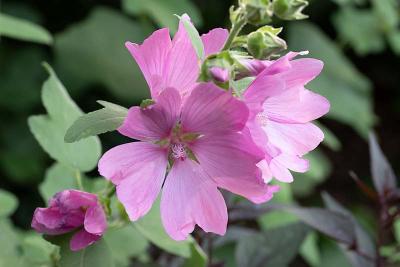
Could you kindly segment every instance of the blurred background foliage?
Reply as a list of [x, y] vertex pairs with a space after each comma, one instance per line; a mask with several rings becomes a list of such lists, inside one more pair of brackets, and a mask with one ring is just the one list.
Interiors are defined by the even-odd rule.
[[[105, 0], [93, 1], [84, 0], [64, 1], [2, 0], [0, 8], [0, 175], [0, 266], [15, 266], [3, 259], [14, 245], [25, 253], [36, 255], [37, 261], [29, 266], [52, 266], [42, 260], [56, 256], [55, 247], [28, 231], [34, 207], [43, 206], [52, 193], [69, 185], [72, 181], [59, 179], [70, 171], [57, 163], [48, 169], [52, 161], [35, 140], [28, 128], [27, 119], [30, 114], [45, 113], [40, 97], [40, 89], [47, 75], [41, 64], [44, 60], [50, 63], [75, 102], [86, 112], [99, 108], [95, 100], [105, 100], [128, 107], [137, 104], [149, 95], [147, 86], [137, 66], [124, 46], [125, 41], [140, 42], [158, 27], [169, 27], [174, 34], [178, 21], [173, 14], [188, 13], [201, 34], [215, 27], [229, 27], [228, 9], [234, 2], [230, 0], [127, 0], [117, 1]], [[323, 73], [308, 86], [331, 101], [331, 112], [319, 122], [326, 135], [323, 146], [310, 154], [311, 169], [308, 173], [297, 175], [294, 184], [282, 185], [283, 190], [274, 197], [273, 203], [297, 203], [309, 206], [321, 205], [321, 192], [326, 191], [354, 213], [366, 231], [371, 233], [376, 227], [373, 219], [376, 215], [375, 207], [362, 195], [347, 173], [353, 169], [366, 184], [371, 184], [367, 140], [368, 133], [373, 127], [379, 135], [382, 147], [396, 173], [400, 173], [400, 4], [395, 0], [313, 0], [305, 12], [311, 17], [305, 21], [285, 22], [274, 19], [273, 26], [284, 26], [283, 37], [287, 40], [290, 49], [296, 51], [309, 50], [311, 57], [322, 59], [325, 64]], [[214, 257], [224, 262], [226, 266], [261, 266], [266, 257], [273, 266], [303, 266], [350, 266], [350, 262], [339, 246], [298, 223], [296, 217], [282, 212], [270, 212], [250, 222], [250, 226], [262, 229], [262, 235], [238, 228], [231, 228], [226, 239], [218, 240]], [[168, 239], [163, 240], [141, 226], [152, 223], [148, 217], [148, 222], [139, 223], [134, 227], [125, 227], [122, 232], [105, 235], [118, 266], [128, 266], [131, 258], [136, 258], [140, 262], [147, 262], [151, 259], [159, 259], [159, 263], [170, 262], [168, 257], [149, 245], [147, 240], [176, 255], [186, 256], [196, 249], [192, 243], [175, 248]], [[126, 140], [113, 132], [101, 136], [103, 151]], [[270, 251], [260, 251], [260, 247], [268, 248], [270, 242], [280, 240]], [[54, 125], [64, 132], [69, 125]], [[279, 258], [276, 251], [287, 251]], [[96, 178], [96, 170], [87, 174]], [[57, 159], [57, 150], [51, 155]], [[94, 166], [84, 167], [85, 172]], [[187, 261], [187, 266], [196, 266]], [[245, 29], [251, 32], [252, 26]], [[72, 112], [66, 107], [65, 112]]]

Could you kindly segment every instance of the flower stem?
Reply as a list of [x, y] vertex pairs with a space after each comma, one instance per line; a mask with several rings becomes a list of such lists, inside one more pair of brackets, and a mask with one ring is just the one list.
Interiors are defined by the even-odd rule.
[[247, 23], [247, 19], [243, 18], [242, 18], [233, 24], [227, 40], [225, 43], [223, 48], [221, 49], [224, 50], [228, 50], [231, 46], [236, 36], [238, 36], [238, 35], [242, 29]]
[[79, 190], [84, 191], [84, 189], [82, 181], [81, 172], [78, 170], [76, 170], [75, 174], [75, 178], [77, 185], [79, 189]]

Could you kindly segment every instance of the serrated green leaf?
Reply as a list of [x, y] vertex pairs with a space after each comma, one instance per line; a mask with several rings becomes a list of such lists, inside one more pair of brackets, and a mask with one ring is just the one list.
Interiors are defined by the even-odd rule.
[[165, 231], [161, 221], [160, 212], [160, 200], [157, 200], [153, 205], [150, 211], [142, 218], [133, 224], [139, 232], [147, 238], [151, 242], [157, 246], [173, 254], [186, 258], [190, 257], [191, 253], [191, 244], [194, 240], [190, 237], [186, 240], [178, 242], [170, 238]]
[[177, 22], [173, 14], [179, 14], [188, 13], [193, 21], [195, 25], [201, 26], [202, 22], [201, 15], [197, 7], [189, 0], [148, 0], [144, 1], [138, 0], [122, 0], [122, 8], [126, 13], [134, 15], [147, 14], [161, 27], [168, 27], [173, 33], [177, 27]]
[[123, 122], [127, 115], [127, 109], [121, 107], [117, 108], [113, 107], [108, 104], [108, 107], [88, 113], [78, 118], [68, 129], [64, 138], [65, 142], [69, 143], [76, 142], [89, 136], [93, 136], [107, 132], [116, 130]]
[[4, 36], [25, 41], [29, 41], [44, 44], [51, 44], [53, 40], [49, 32], [44, 28], [29, 21], [0, 13], [0, 36]]
[[54, 160], [78, 170], [83, 171], [89, 171], [95, 167], [100, 156], [101, 150], [100, 140], [96, 137], [91, 137], [73, 144], [65, 144], [64, 137], [67, 128], [83, 113], [73, 101], [68, 94], [66, 90], [50, 67], [48, 66], [50, 76], [47, 81], [43, 84], [42, 91], [42, 101], [49, 115], [43, 115], [31, 116], [28, 120], [30, 129], [41, 146]]
[[18, 205], [18, 199], [11, 193], [2, 189], [0, 189], [0, 220], [1, 218], [2, 217], [6, 217], [11, 215], [16, 209]]

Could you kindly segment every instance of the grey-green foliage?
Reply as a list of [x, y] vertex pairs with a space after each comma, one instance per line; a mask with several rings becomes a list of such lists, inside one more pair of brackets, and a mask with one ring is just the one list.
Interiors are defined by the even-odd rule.
[[121, 126], [128, 112], [126, 108], [108, 102], [100, 101], [99, 103], [103, 104], [104, 108], [83, 115], [76, 120], [67, 131], [64, 140], [69, 143], [75, 142], [87, 137], [96, 135], [115, 130], [120, 126]]
[[114, 95], [127, 103], [133, 104], [131, 102], [146, 98], [149, 94], [148, 87], [145, 83], [142, 75], [134, 60], [124, 45], [125, 41], [142, 42], [145, 37], [143, 26], [136, 23], [120, 12], [108, 8], [100, 7], [96, 7], [85, 20], [73, 25], [55, 36], [55, 43], [54, 48], [56, 64], [56, 68], [65, 82], [70, 88], [81, 89], [90, 85], [99, 84], [103, 85]]
[[191, 0], [148, 0], [144, 1], [140, 0], [122, 0], [122, 7], [125, 12], [137, 16], [143, 14], [149, 15], [159, 26], [163, 27], [167, 27], [172, 31], [170, 32], [175, 32], [178, 22], [173, 15], [176, 14], [182, 14], [187, 13], [191, 18], [194, 24], [198, 26], [202, 24], [202, 20], [201, 15], [197, 7], [193, 4]]
[[18, 205], [18, 199], [11, 193], [2, 189], [0, 189], [0, 220], [2, 217], [6, 217], [12, 214], [16, 209]]
[[26, 41], [34, 42], [44, 44], [51, 44], [53, 40], [52, 41], [52, 37], [48, 31], [42, 27], [31, 22], [26, 20], [15, 17], [5, 14], [0, 13], [0, 37], [3, 36], [21, 40]]
[[331, 106], [330, 112], [326, 116], [346, 124], [354, 128], [360, 134], [364, 137], [367, 137], [369, 130], [374, 124], [376, 120], [372, 107], [371, 90], [371, 85], [369, 80], [359, 72], [336, 45], [316, 26], [312, 24], [303, 22], [297, 22], [288, 26], [288, 37], [289, 47], [294, 51], [310, 50], [310, 56], [324, 61], [324, 68], [321, 74], [307, 86], [311, 89], [329, 99]]
[[96, 137], [91, 137], [73, 144], [68, 144], [64, 142], [64, 136], [66, 131], [69, 127], [79, 116], [83, 114], [79, 107], [73, 101], [68, 94], [66, 90], [52, 69], [48, 65], [47, 68], [50, 76], [47, 81], [43, 84], [42, 93], [42, 102], [47, 111], [48, 115], [38, 115], [29, 117], [28, 121], [31, 131], [41, 146], [52, 158], [61, 163], [81, 171], [90, 171], [96, 166], [101, 152], [100, 140]]

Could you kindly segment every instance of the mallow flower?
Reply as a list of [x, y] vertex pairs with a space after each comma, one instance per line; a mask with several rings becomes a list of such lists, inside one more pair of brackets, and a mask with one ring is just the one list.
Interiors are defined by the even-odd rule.
[[297, 172], [306, 172], [309, 167], [309, 162], [301, 157], [316, 148], [324, 137], [323, 133], [312, 121], [322, 116], [328, 112], [330, 107], [329, 101], [324, 97], [305, 89], [305, 85], [316, 77], [321, 71], [323, 67], [323, 61], [310, 58], [293, 59], [298, 53], [291, 52], [275, 61], [261, 61], [257, 60], [243, 62], [256, 77], [245, 92], [243, 98], [250, 110], [250, 115], [247, 125], [248, 133], [259, 148], [264, 151], [264, 159], [258, 164], [263, 173], [264, 181], [269, 182], [273, 177], [282, 182], [293, 182], [293, 176], [289, 170]]
[[161, 218], [167, 233], [175, 240], [183, 240], [193, 231], [196, 224], [206, 231], [224, 235], [227, 225], [227, 208], [223, 197], [217, 188], [222, 188], [243, 196], [256, 203], [268, 201], [279, 187], [266, 185], [256, 164], [264, 157], [251, 140], [241, 132], [247, 121], [249, 111], [245, 104], [232, 96], [230, 92], [225, 91], [211, 83], [204, 83], [196, 86], [184, 101], [179, 91], [171, 87], [166, 88], [160, 92], [155, 104], [145, 108], [135, 107], [130, 108], [126, 119], [118, 130], [121, 134], [140, 141], [117, 146], [105, 153], [99, 162], [99, 173], [116, 184], [117, 197], [123, 204], [130, 219], [134, 221], [148, 212], [162, 188], [161, 203]]
[[71, 232], [75, 232], [72, 237], [70, 243], [70, 250], [76, 251], [84, 248], [92, 244], [101, 238], [107, 227], [106, 217], [102, 207], [95, 194], [85, 192], [76, 190], [65, 190], [56, 194], [49, 202], [49, 207], [45, 208], [38, 208], [35, 210], [31, 225], [37, 232], [49, 235], [59, 235]]

